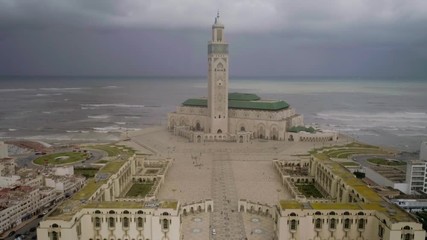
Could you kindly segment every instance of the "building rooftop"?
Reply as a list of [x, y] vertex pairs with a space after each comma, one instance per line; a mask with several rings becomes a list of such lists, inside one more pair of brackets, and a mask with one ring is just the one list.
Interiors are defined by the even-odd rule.
[[[258, 110], [275, 111], [289, 108], [289, 104], [284, 101], [280, 100], [263, 100], [258, 96], [254, 94], [246, 93], [229, 93], [228, 98], [228, 107], [231, 109], [243, 109]], [[206, 98], [190, 98], [182, 103], [183, 106], [198, 107], [207, 107], [208, 102]]]

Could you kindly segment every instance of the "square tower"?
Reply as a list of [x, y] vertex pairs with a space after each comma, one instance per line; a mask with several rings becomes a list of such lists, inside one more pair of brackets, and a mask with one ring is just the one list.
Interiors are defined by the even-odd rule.
[[219, 134], [228, 133], [228, 65], [228, 45], [224, 39], [224, 26], [219, 21], [219, 14], [218, 14], [212, 27], [212, 39], [208, 45], [208, 106], [209, 126], [208, 133], [215, 133]]

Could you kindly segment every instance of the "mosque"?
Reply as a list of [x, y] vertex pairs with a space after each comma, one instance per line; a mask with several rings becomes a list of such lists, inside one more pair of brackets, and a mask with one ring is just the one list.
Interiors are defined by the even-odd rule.
[[224, 25], [220, 23], [218, 14], [212, 27], [212, 38], [208, 45], [208, 97], [187, 99], [173, 112], [168, 114], [168, 129], [176, 135], [183, 136], [194, 142], [218, 141], [239, 142], [248, 142], [252, 139], [260, 139], [286, 141], [334, 141], [338, 138], [336, 132], [327, 132], [304, 126], [303, 116], [299, 114], [286, 102], [282, 100], [265, 100], [253, 93], [229, 93], [229, 64], [228, 45], [224, 37]]

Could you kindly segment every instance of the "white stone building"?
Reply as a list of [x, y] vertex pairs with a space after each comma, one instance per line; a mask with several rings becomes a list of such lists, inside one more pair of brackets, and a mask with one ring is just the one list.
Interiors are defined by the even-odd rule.
[[[76, 239], [93, 240], [119, 240], [169, 240], [180, 239], [181, 222], [180, 213], [180, 202], [173, 200], [158, 200], [153, 197], [149, 199], [145, 198], [128, 196], [127, 193], [132, 186], [139, 184], [144, 184], [148, 182], [152, 184], [152, 188], [147, 195], [157, 191], [170, 164], [170, 160], [151, 160], [145, 164], [145, 158], [134, 155], [126, 161], [118, 159], [111, 161], [99, 171], [95, 178], [87, 181], [86, 185], [70, 199], [64, 202], [40, 223], [37, 233], [38, 239], [59, 240], [72, 240]], [[147, 172], [144, 166], [148, 166], [151, 171]], [[152, 171], [158, 174], [152, 175]]]
[[26, 186], [20, 186], [13, 188], [4, 188], [0, 190], [0, 233], [1, 233], [18, 225], [23, 221], [32, 217], [38, 211], [39, 207], [40, 194], [38, 189]]
[[217, 16], [212, 27], [212, 38], [208, 45], [208, 98], [192, 98], [187, 100], [173, 112], [168, 114], [168, 128], [177, 135], [183, 136], [194, 142], [217, 141], [247, 142], [254, 138], [287, 141], [333, 141], [337, 139], [337, 132], [326, 132], [304, 127], [303, 116], [299, 114], [283, 100], [270, 100], [262, 99], [255, 94], [243, 93], [228, 93], [229, 83], [229, 67], [228, 44], [225, 40], [224, 33], [224, 25], [219, 22], [219, 16]]
[[[324, 198], [314, 197], [307, 198], [299, 196], [299, 190], [294, 191], [290, 189], [295, 200], [281, 200], [276, 207], [270, 207], [257, 203], [251, 203], [246, 200], [239, 200], [239, 211], [267, 215], [271, 215], [275, 223], [275, 239], [284, 240], [321, 240], [325, 239], [362, 240], [378, 239], [383, 240], [423, 240], [426, 234], [417, 218], [398, 206], [387, 201], [380, 196], [367, 185], [338, 163], [327, 159], [318, 159], [312, 155], [308, 166], [310, 174], [292, 176], [282, 170], [288, 162], [273, 161], [279, 171], [287, 188], [295, 188], [295, 183], [309, 185], [321, 192]], [[299, 166], [305, 166], [306, 162], [301, 162]]]

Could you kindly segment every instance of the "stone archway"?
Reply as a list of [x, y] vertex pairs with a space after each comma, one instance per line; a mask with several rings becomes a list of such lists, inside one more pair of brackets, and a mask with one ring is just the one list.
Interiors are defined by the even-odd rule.
[[245, 132], [246, 131], [244, 126], [241, 126], [240, 129], [241, 132]]
[[265, 136], [265, 128], [263, 124], [259, 124], [261, 125], [258, 125], [257, 130], [257, 137], [261, 139], [263, 139]]
[[201, 131], [202, 128], [201, 127], [200, 122], [197, 122], [195, 126], [195, 130], [197, 131]]
[[290, 135], [288, 139], [290, 141], [294, 141], [294, 139], [293, 135]]
[[218, 129], [217, 132], [217, 134], [222, 134], [222, 130], [220, 129]]

